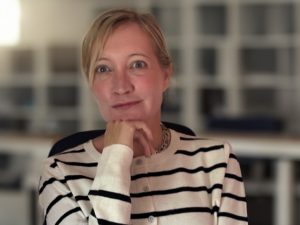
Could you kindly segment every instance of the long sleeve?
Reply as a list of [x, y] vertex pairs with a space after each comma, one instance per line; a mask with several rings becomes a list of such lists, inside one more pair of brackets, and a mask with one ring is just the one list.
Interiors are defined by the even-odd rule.
[[[92, 163], [67, 162], [51, 158], [46, 161], [44, 171], [40, 181], [39, 194], [40, 203], [44, 211], [45, 219], [48, 225], [79, 225], [118, 224], [129, 224], [131, 211], [131, 207], [129, 190], [130, 186], [130, 167], [133, 156], [132, 150], [127, 146], [116, 144], [104, 148], [103, 152], [99, 158], [97, 165], [95, 177], [90, 177], [79, 171], [79, 168], [88, 170]], [[74, 194], [76, 189], [84, 189], [87, 195], [78, 195]], [[72, 166], [72, 173], [67, 173], [64, 167], [65, 165]]]
[[218, 203], [220, 207], [217, 214], [217, 225], [244, 225], [248, 224], [246, 199], [245, 194], [244, 185], [242, 177], [239, 163], [235, 155], [233, 154], [229, 145], [225, 145], [225, 149], [227, 160], [227, 164], [223, 182], [223, 185], [220, 202]]
[[91, 201], [96, 216], [103, 225], [106, 222], [111, 222], [123, 224], [129, 224], [131, 212], [131, 203], [129, 190], [130, 188], [130, 167], [133, 156], [133, 152], [127, 147], [123, 145], [113, 145], [104, 149], [103, 153], [98, 166], [95, 179], [89, 193], [89, 198]]

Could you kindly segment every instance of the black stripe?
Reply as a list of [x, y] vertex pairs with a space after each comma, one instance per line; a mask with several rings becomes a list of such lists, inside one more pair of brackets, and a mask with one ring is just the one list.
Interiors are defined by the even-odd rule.
[[91, 190], [89, 193], [89, 195], [93, 195], [97, 196], [106, 197], [108, 198], [115, 199], [126, 202], [131, 203], [131, 201], [130, 197], [119, 193], [113, 192], [102, 190]]
[[43, 183], [42, 187], [39, 190], [39, 194], [41, 194], [47, 185], [48, 185], [57, 181], [61, 183], [66, 183], [66, 182], [71, 180], [86, 179], [93, 180], [93, 178], [81, 175], [69, 175], [64, 178], [65, 179], [60, 180], [55, 178], [51, 178]]
[[183, 208], [173, 209], [162, 211], [158, 211], [143, 213], [135, 214], [131, 214], [131, 219], [144, 219], [149, 217], [150, 216], [159, 217], [172, 215], [186, 213], [207, 213], [212, 214], [213, 212], [213, 210], [207, 207], [190, 207], [186, 208]]
[[56, 181], [60, 181], [55, 178], [50, 178], [50, 179], [44, 182], [42, 186], [39, 190], [39, 194], [41, 194], [44, 189], [47, 185], [52, 183]]
[[187, 141], [202, 140], [209, 140], [206, 138], [192, 137], [180, 137], [180, 140]]
[[57, 222], [56, 221], [55, 225], [59, 225], [64, 219], [70, 215], [79, 211], [80, 211], [82, 210], [78, 207], [75, 208], [71, 210], [70, 210], [61, 216]]
[[159, 195], [165, 195], [177, 193], [184, 192], [196, 192], [205, 191], [209, 193], [210, 193], [215, 189], [222, 189], [222, 184], [216, 184], [209, 188], [205, 186], [195, 187], [181, 187], [173, 189], [161, 190], [146, 192], [136, 193], [132, 193], [131, 192], [130, 197], [135, 198], [150, 196]]
[[49, 166], [52, 168], [53, 168], [57, 167], [56, 161], [54, 162]]
[[220, 164], [216, 164], [210, 167], [202, 167], [202, 166], [197, 168], [191, 169], [184, 168], [182, 167], [166, 171], [154, 172], [139, 174], [132, 176], [131, 175], [131, 180], [136, 180], [142, 178], [150, 177], [154, 177], [170, 175], [181, 172], [193, 174], [192, 173], [202, 172], [200, 171], [207, 173], [219, 168], [226, 168], [227, 164], [225, 163], [218, 163]]
[[78, 150], [65, 151], [57, 154], [55, 155], [61, 155], [75, 153], [81, 153], [85, 152], [85, 149], [80, 149]]
[[220, 217], [226, 217], [231, 218], [236, 220], [248, 222], [248, 217], [245, 217], [230, 213], [226, 212], [219, 212], [218, 215]]
[[51, 165], [52, 168], [55, 168], [57, 166], [57, 162], [62, 163], [66, 165], [76, 166], [87, 167], [97, 167], [98, 163], [90, 163], [74, 162], [68, 162], [56, 159], [55, 158], [55, 162], [52, 164]]
[[62, 199], [67, 197], [69, 198], [73, 196], [73, 194], [71, 193], [69, 193], [65, 195], [60, 195], [55, 198], [48, 206], [46, 210], [46, 217], [52, 207]]
[[239, 181], [239, 182], [243, 182], [243, 178], [234, 174], [232, 174], [226, 173], [225, 176], [227, 178], [233, 179]]
[[212, 213], [218, 212], [219, 210], [219, 206], [215, 205], [214, 205], [212, 209]]
[[98, 220], [98, 224], [101, 225], [99, 224], [104, 225], [125, 225], [127, 224], [123, 224], [110, 221], [102, 219], [96, 219]]
[[192, 156], [200, 152], [208, 152], [216, 150], [219, 150], [224, 148], [224, 145], [214, 145], [216, 146], [204, 147], [198, 148], [197, 150], [193, 151], [182, 150], [178, 150], [174, 153], [177, 154], [181, 154], [185, 155]]
[[246, 202], [246, 197], [242, 196], [244, 197], [240, 196], [238, 196], [231, 193], [224, 193], [223, 192], [222, 197], [226, 197], [237, 200], [237, 201], [241, 201]]
[[98, 219], [95, 214], [94, 209], [92, 209], [91, 214], [93, 217], [97, 218], [98, 224], [105, 225], [127, 225], [125, 224], [117, 223], [110, 221], [102, 219]]
[[77, 195], [79, 196], [75, 196], [75, 200], [78, 202], [79, 201], [89, 201], [89, 200], [88, 196]]

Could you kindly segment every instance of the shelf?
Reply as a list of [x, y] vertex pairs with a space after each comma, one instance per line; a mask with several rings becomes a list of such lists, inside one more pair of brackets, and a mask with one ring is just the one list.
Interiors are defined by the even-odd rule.
[[66, 74], [70, 74], [70, 75], [79, 73], [79, 59], [78, 61], [79, 56], [77, 55], [79, 55], [77, 47], [71, 46], [52, 46], [48, 48], [49, 69], [52, 74], [56, 74], [58, 77], [61, 73]]
[[295, 8], [292, 3], [286, 2], [288, 3], [274, 4], [270, 3], [242, 5], [241, 10], [241, 33], [244, 34], [268, 35], [277, 34], [293, 34], [295, 31]]
[[10, 132], [13, 131], [26, 132], [30, 130], [31, 122], [30, 120], [22, 118], [18, 118], [12, 117], [14, 118], [3, 116], [1, 116], [0, 121], [0, 131]]
[[44, 125], [45, 131], [43, 132], [47, 134], [58, 135], [65, 135], [77, 132], [79, 130], [79, 126], [80, 126], [79, 122], [76, 118], [75, 120], [70, 118], [64, 119], [51, 119], [51, 118], [44, 121]]
[[213, 5], [209, 4], [206, 5], [204, 4], [195, 7], [196, 13], [196, 20], [197, 28], [196, 26], [197, 33], [198, 33], [205, 36], [205, 35], [209, 35], [224, 36], [227, 34], [227, 17], [228, 11], [227, 13], [227, 8], [225, 3], [218, 4], [220, 5], [214, 4]]
[[78, 119], [79, 110], [78, 107], [59, 106], [58, 106], [56, 107], [49, 107], [48, 109], [50, 119], [51, 118], [60, 119], [71, 120], [69, 119], [74, 120]]
[[177, 47], [178, 48], [171, 48], [170, 51], [171, 56], [173, 64], [174, 64], [173, 69], [174, 76], [178, 76], [183, 72], [182, 59], [182, 50]]
[[[174, 64], [174, 79], [176, 83], [170, 85], [176, 89], [165, 95], [173, 95], [163, 104], [163, 113], [166, 120], [179, 120], [198, 132], [207, 130], [206, 121], [210, 118], [232, 117], [241, 118], [260, 115], [273, 117], [277, 113], [281, 115], [286, 127], [295, 127], [295, 129], [287, 129], [283, 132], [293, 131], [293, 134], [300, 135], [300, 109], [300, 104], [296, 100], [300, 95], [298, 74], [300, 69], [298, 65], [300, 50], [298, 13], [300, 5], [297, 0], [249, 0], [237, 1], [215, 0], [193, 0], [183, 5], [180, 1], [164, 0], [152, 0], [144, 2], [137, 1], [111, 2], [102, 4], [90, 3], [91, 11], [76, 5], [70, 16], [82, 15], [83, 21], [90, 21], [96, 14], [112, 7], [127, 6], [153, 12], [164, 31]], [[48, 29], [49, 39], [38, 42], [24, 42], [15, 47], [1, 48], [0, 60], [4, 66], [0, 68], [1, 77], [0, 98], [4, 106], [0, 107], [0, 113], [18, 111], [10, 116], [11, 130], [20, 126], [15, 124], [24, 124], [22, 129], [30, 128], [34, 132], [40, 132], [45, 130], [44, 122], [52, 113], [55, 124], [58, 120], [73, 120], [77, 125], [72, 128], [95, 128], [95, 123], [100, 117], [88, 92], [88, 86], [80, 71], [80, 44], [74, 36], [82, 37], [85, 31], [78, 29], [58, 35], [57, 30], [64, 30], [60, 23]], [[295, 107], [293, 119], [298, 121], [294, 122], [281, 110], [287, 107], [286, 111], [292, 111], [291, 107]], [[25, 33], [30, 34], [27, 28], [23, 27]], [[38, 112], [38, 116], [29, 115]]]
[[34, 50], [29, 48], [23, 48], [17, 49], [19, 48], [15, 48], [10, 50], [10, 69], [12, 73], [15, 76], [20, 77], [27, 76], [31, 76], [33, 73], [34, 75], [35, 65]]
[[165, 93], [164, 98], [163, 104], [162, 107], [163, 112], [167, 112], [168, 113], [172, 112], [175, 113], [179, 113], [181, 110], [181, 103], [183, 98], [182, 94], [183, 94], [181, 89], [177, 88], [178, 89], [173, 88], [172, 90], [169, 90]]
[[79, 102], [79, 93], [78, 88], [77, 86], [73, 86], [67, 85], [69, 86], [49, 86], [47, 89], [47, 97], [48, 101], [47, 101], [50, 107], [64, 107], [68, 106], [69, 107], [73, 107], [78, 106]]
[[197, 50], [197, 61], [195, 64], [197, 65], [199, 73], [202, 75], [211, 76], [215, 76], [218, 71], [217, 70], [218, 51], [216, 48], [212, 48], [206, 47], [208, 48], [202, 48]]
[[178, 36], [180, 33], [180, 26], [177, 26], [180, 24], [181, 20], [181, 16], [180, 11], [178, 7], [170, 7], [170, 5], [165, 6], [167, 7], [157, 6], [155, 6], [150, 9], [152, 10], [150, 10], [158, 21], [162, 29], [168, 38], [168, 36]]

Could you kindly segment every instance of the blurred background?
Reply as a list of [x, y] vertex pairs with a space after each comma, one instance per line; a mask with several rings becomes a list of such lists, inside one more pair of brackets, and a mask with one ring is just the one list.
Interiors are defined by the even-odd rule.
[[104, 123], [97, 111], [96, 105], [88, 90], [87, 84], [79, 68], [81, 40], [88, 26], [97, 14], [114, 7], [126, 7], [153, 12], [165, 33], [174, 63], [174, 74], [170, 90], [166, 94], [163, 106], [163, 120], [180, 123], [189, 126], [201, 136], [226, 139], [232, 144], [234, 151], [240, 160], [248, 197], [249, 225], [292, 225], [300, 224], [300, 215], [296, 213], [300, 203], [300, 15], [300, 0], [109, 0], [0, 0], [0, 209], [0, 225], [35, 225], [42, 224], [41, 214], [37, 202], [37, 188], [42, 162], [46, 157], [52, 144], [59, 138], [77, 131], [104, 128]]

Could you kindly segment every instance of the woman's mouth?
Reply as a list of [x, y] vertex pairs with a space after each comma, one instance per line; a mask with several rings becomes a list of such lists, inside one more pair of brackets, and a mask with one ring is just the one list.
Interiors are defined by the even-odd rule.
[[143, 101], [140, 100], [136, 101], [131, 101], [119, 103], [112, 105], [112, 108], [116, 109], [120, 109], [125, 110], [123, 109], [128, 109], [142, 102]]

